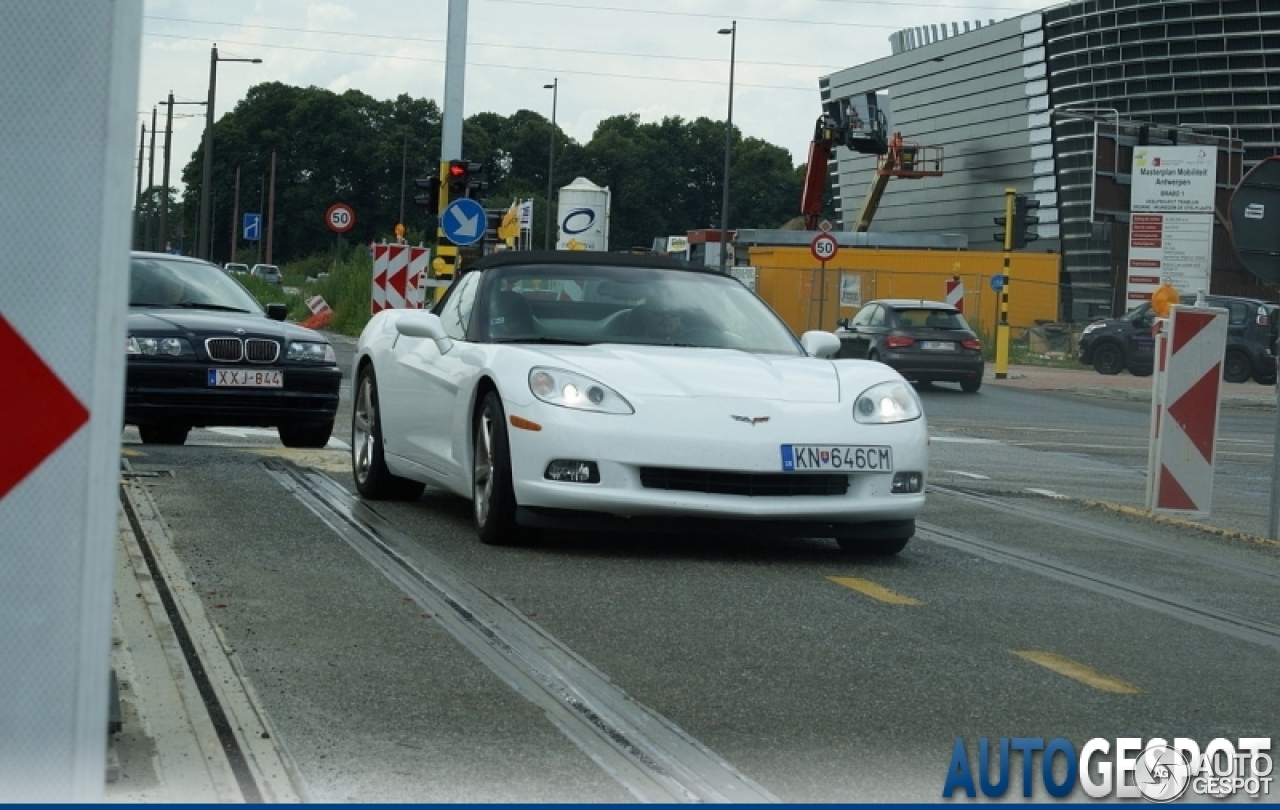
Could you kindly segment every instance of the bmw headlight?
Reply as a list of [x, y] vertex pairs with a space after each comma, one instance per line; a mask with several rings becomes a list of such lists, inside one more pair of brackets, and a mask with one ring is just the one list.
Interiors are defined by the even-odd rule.
[[921, 417], [922, 411], [915, 393], [906, 382], [890, 381], [873, 386], [862, 393], [855, 402], [853, 409], [855, 421], [866, 424], [886, 424], [910, 421]]
[[126, 350], [127, 356], [168, 357], [177, 357], [185, 355], [194, 355], [194, 351], [188, 341], [182, 338], [174, 337], [159, 338], [130, 336], [127, 341]]
[[634, 414], [634, 409], [621, 395], [591, 378], [569, 371], [535, 366], [529, 373], [529, 384], [531, 392], [539, 399], [550, 404], [574, 409], [613, 414]]
[[286, 356], [287, 360], [294, 361], [320, 363], [336, 363], [336, 355], [331, 345], [327, 343], [307, 342], [296, 342], [290, 342]]
[[1106, 325], [1104, 322], [1095, 322], [1088, 325], [1084, 328], [1082, 332], [1082, 336], [1090, 333]]

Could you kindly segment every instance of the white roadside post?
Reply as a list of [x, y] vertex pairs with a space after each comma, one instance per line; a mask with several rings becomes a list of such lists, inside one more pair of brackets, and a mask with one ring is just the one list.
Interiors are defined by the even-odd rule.
[[143, 0], [86, 3], [81, 0], [44, 0], [38, 3], [7, 2], [0, 11], [0, 174], [5, 183], [0, 230], [5, 245], [0, 296], [0, 351], [8, 369], [0, 393], [0, 535], [3, 539], [0, 585], [0, 677], [6, 694], [0, 704], [0, 793], [7, 802], [98, 802], [105, 790], [115, 541], [117, 529], [128, 266], [132, 215], [132, 141], [136, 117]]

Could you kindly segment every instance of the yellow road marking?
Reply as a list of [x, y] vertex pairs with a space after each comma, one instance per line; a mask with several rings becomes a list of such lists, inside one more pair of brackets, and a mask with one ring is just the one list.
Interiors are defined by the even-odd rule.
[[862, 578], [830, 576], [829, 580], [838, 584], [859, 592], [870, 597], [889, 604], [906, 605], [918, 605], [923, 604], [916, 599], [896, 593], [873, 582]]
[[1122, 680], [1105, 675], [1089, 667], [1054, 653], [1041, 651], [1023, 651], [1013, 650], [1012, 653], [1024, 659], [1098, 690], [1118, 694], [1138, 694], [1142, 691], [1136, 686]]
[[141, 451], [128, 448], [122, 448], [121, 452], [123, 456], [128, 457], [137, 457], [145, 455], [145, 453]]

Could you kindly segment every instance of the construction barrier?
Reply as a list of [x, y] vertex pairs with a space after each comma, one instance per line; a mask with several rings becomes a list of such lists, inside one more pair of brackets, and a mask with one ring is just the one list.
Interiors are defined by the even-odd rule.
[[1206, 517], [1210, 511], [1214, 477], [1216, 432], [1220, 407], [1222, 367], [1228, 329], [1227, 309], [1189, 307], [1174, 305], [1167, 323], [1167, 337], [1162, 328], [1156, 335], [1156, 363], [1153, 375], [1151, 435], [1147, 495], [1147, 510]]
[[[875, 299], [910, 298], [943, 301], [958, 292], [956, 301], [974, 330], [992, 335], [999, 320], [999, 294], [993, 281], [1004, 273], [1002, 252], [871, 248], [842, 248], [833, 259], [819, 265], [806, 246], [752, 246], [749, 250], [749, 265], [754, 269], [755, 291], [798, 334], [811, 329], [834, 330], [839, 318], [851, 318], [864, 303]], [[1015, 339], [1034, 326], [1060, 320], [1060, 255], [1048, 253], [1019, 252], [1012, 255], [1009, 276], [1009, 323]]]
[[370, 307], [371, 314], [376, 314], [384, 309], [420, 308], [424, 307], [428, 264], [430, 256], [428, 248], [382, 243], [373, 245], [373, 272]]

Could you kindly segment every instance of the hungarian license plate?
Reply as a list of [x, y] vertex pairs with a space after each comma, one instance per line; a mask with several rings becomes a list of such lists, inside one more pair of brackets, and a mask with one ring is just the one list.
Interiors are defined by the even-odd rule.
[[892, 449], [886, 446], [812, 445], [781, 445], [783, 472], [823, 471], [828, 472], [893, 472]]
[[212, 387], [283, 388], [283, 372], [278, 370], [227, 369], [210, 368], [208, 372], [208, 385]]
[[955, 346], [954, 342], [950, 341], [922, 341], [921, 348], [927, 351], [953, 351]]

